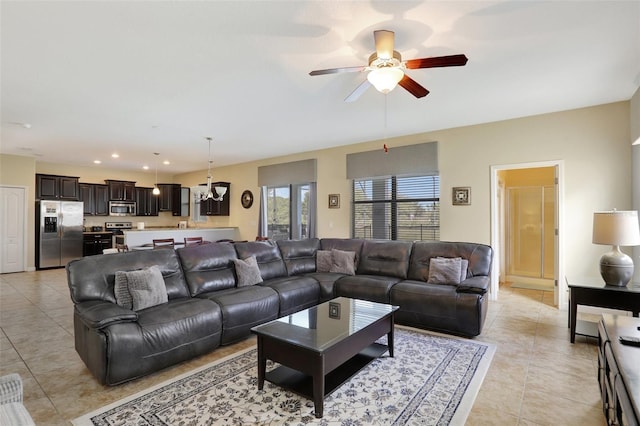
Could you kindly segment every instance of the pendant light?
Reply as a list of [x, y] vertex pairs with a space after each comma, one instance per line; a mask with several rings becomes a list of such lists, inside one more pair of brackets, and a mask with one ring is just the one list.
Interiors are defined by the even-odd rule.
[[212, 184], [211, 167], [213, 161], [211, 157], [211, 146], [212, 138], [208, 136], [206, 139], [209, 145], [208, 164], [207, 187], [206, 193], [201, 193], [201, 200], [205, 201], [210, 199], [214, 201], [222, 201], [224, 196], [227, 192], [227, 188], [223, 186], [214, 186], [213, 190], [215, 190], [215, 196], [212, 190]]
[[154, 187], [152, 191], [152, 194], [156, 196], [160, 195], [160, 191], [157, 185], [158, 177], [158, 161], [157, 159], [159, 155], [159, 153], [155, 152], [154, 155], [156, 156], [155, 165], [155, 180]]

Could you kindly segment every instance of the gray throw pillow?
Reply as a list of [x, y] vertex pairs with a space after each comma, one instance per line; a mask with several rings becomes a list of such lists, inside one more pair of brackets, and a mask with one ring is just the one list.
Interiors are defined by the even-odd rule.
[[466, 280], [468, 271], [468, 260], [466, 259], [461, 259], [461, 269], [460, 282]]
[[332, 254], [330, 250], [318, 250], [316, 253], [316, 272], [330, 272], [331, 267], [332, 263]]
[[235, 267], [237, 278], [237, 287], [250, 286], [263, 282], [258, 264], [255, 256], [251, 256], [243, 260], [241, 259], [235, 259], [233, 260]]
[[128, 288], [128, 282], [126, 272], [122, 271], [117, 271], [115, 275], [114, 290], [116, 300], [116, 304], [125, 308], [131, 310], [133, 309], [132, 298]]
[[[159, 267], [155, 265], [141, 270], [129, 271], [123, 273], [126, 279], [128, 292], [130, 293], [131, 298], [132, 310], [137, 311], [168, 302], [168, 297], [164, 280]], [[118, 277], [118, 273], [116, 273], [116, 282], [120, 282], [120, 287], [122, 284], [122, 276]], [[121, 300], [124, 292], [120, 289]]]
[[352, 251], [344, 251], [333, 249], [331, 250], [332, 264], [329, 272], [340, 273], [348, 275], [355, 275], [355, 263], [356, 253]]
[[428, 281], [426, 282], [433, 284], [459, 284], [461, 275], [461, 258], [431, 258], [430, 261]]

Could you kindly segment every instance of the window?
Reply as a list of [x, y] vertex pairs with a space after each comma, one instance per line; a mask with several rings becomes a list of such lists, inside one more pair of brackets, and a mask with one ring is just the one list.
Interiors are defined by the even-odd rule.
[[309, 224], [312, 223], [311, 208], [314, 184], [308, 183], [306, 184], [300, 184], [281, 186], [271, 186], [263, 187], [266, 209], [265, 215], [266, 225], [261, 228], [267, 230], [266, 236], [273, 240], [290, 239], [302, 239], [311, 237]]
[[352, 226], [354, 238], [400, 240], [439, 240], [439, 207], [440, 187], [439, 176], [435, 175], [409, 177], [384, 177], [353, 180], [353, 191]]

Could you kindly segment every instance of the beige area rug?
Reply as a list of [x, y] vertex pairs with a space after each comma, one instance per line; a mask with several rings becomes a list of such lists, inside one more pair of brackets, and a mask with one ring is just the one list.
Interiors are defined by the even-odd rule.
[[[405, 425], [410, 424], [433, 425], [464, 425], [495, 352], [495, 346], [486, 343], [431, 333], [405, 327], [397, 327], [394, 341], [395, 357], [385, 355], [375, 360], [325, 398], [323, 419], [315, 419], [312, 401], [267, 382], [262, 392], [257, 389], [257, 350], [250, 348], [205, 366], [83, 416], [73, 421], [73, 425], [286, 425], [309, 424], [332, 425]], [[267, 371], [276, 368], [275, 364], [268, 362]], [[378, 341], [385, 343], [386, 336]]]

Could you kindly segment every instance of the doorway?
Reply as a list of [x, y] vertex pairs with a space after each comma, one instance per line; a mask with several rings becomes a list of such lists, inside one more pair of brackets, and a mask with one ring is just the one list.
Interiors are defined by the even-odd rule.
[[564, 309], [566, 305], [565, 284], [558, 278], [564, 276], [561, 246], [562, 204], [563, 199], [562, 184], [562, 161], [493, 166], [491, 190], [492, 194], [492, 246], [495, 250], [491, 288], [493, 294], [492, 299], [497, 300], [500, 282], [510, 282], [512, 287], [527, 288], [553, 292], [554, 305]]
[[4, 186], [0, 186], [0, 273], [6, 273], [21, 272], [25, 270], [26, 252], [25, 235], [26, 237], [26, 221], [25, 217], [26, 211], [26, 188], [22, 187]]

